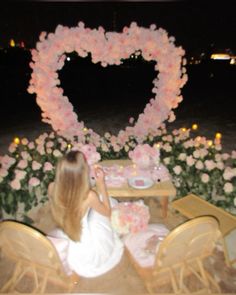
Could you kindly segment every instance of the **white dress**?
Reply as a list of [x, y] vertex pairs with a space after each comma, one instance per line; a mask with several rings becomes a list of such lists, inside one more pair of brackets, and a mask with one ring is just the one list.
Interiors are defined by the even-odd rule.
[[80, 241], [76, 242], [72, 240], [60, 229], [55, 229], [47, 236], [55, 246], [64, 266], [66, 272], [69, 274], [73, 271], [79, 275], [85, 277], [95, 277], [103, 274], [110, 270], [120, 262], [124, 248], [123, 244], [112, 228], [109, 218], [102, 215], [92, 209], [89, 209], [84, 216], [82, 220], [82, 232]]

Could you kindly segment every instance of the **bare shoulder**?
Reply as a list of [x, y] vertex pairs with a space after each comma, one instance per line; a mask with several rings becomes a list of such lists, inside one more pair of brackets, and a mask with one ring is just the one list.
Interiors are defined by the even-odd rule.
[[90, 190], [88, 194], [88, 201], [93, 201], [94, 199], [98, 199], [98, 195], [97, 194], [94, 190]]

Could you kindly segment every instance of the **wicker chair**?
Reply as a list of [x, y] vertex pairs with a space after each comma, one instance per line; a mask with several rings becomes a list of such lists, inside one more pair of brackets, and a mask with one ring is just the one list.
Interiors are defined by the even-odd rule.
[[0, 288], [0, 293], [13, 292], [21, 292], [20, 288], [25, 285], [28, 280], [31, 290], [27, 290], [27, 293], [43, 293], [47, 291], [47, 287], [53, 286], [65, 290], [66, 292], [70, 292], [78, 281], [78, 276], [73, 273], [69, 276], [66, 273], [58, 255], [51, 241], [44, 235], [37, 230], [31, 227], [15, 221], [2, 221], [0, 224], [0, 247], [2, 256], [14, 261], [14, 268], [10, 277]]
[[[204, 265], [204, 259], [212, 255], [216, 245], [220, 242], [223, 246], [222, 237], [217, 220], [211, 216], [207, 217], [199, 217], [186, 222], [173, 229], [158, 245], [153, 253], [153, 257], [150, 261], [150, 265], [143, 265], [140, 258], [140, 250], [135, 247], [138, 236], [143, 233], [131, 234], [125, 238], [125, 242], [127, 253], [138, 273], [143, 280], [149, 293], [156, 293], [159, 288], [164, 285], [171, 286], [171, 292], [178, 293], [220, 293], [220, 289], [219, 285], [206, 269]], [[195, 283], [189, 284], [191, 276], [191, 282], [195, 281]]]

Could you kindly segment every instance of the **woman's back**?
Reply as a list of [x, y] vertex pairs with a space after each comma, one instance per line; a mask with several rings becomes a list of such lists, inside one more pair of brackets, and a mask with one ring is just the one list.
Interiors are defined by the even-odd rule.
[[[67, 266], [78, 274], [85, 277], [93, 277], [98, 276], [108, 271], [118, 264], [123, 254], [123, 245], [116, 233], [112, 230], [109, 218], [104, 216], [92, 209], [88, 209], [81, 221], [82, 229], [81, 237], [79, 242], [71, 240], [61, 229], [57, 229], [50, 233], [50, 236], [63, 240], [68, 241], [68, 248], [63, 254], [63, 260], [66, 261]], [[57, 243], [52, 240], [57, 248]]]

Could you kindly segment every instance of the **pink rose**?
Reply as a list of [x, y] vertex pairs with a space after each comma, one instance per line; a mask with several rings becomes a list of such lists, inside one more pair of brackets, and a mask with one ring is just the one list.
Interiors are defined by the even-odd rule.
[[45, 162], [43, 170], [45, 171], [43, 172], [51, 171], [53, 168], [52, 164], [49, 162]]
[[34, 177], [30, 178], [30, 179], [28, 183], [28, 185], [34, 187], [39, 185], [40, 184], [40, 180], [38, 178]]
[[19, 190], [21, 187], [20, 181], [17, 179], [14, 180], [10, 182], [10, 186], [15, 190]]
[[20, 160], [17, 166], [18, 167], [22, 169], [25, 169], [27, 167], [28, 163], [28, 161], [26, 160], [22, 160], [24, 159]]
[[43, 165], [34, 160], [32, 163], [32, 168], [35, 172], [35, 170], [39, 170], [42, 166]]

